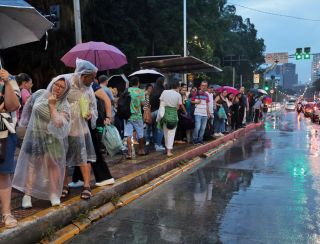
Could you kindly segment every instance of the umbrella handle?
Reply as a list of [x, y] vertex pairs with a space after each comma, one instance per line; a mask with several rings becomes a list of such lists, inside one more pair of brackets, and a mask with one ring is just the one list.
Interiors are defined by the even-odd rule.
[[0, 60], [0, 71], [3, 67], [2, 66], [1, 57]]

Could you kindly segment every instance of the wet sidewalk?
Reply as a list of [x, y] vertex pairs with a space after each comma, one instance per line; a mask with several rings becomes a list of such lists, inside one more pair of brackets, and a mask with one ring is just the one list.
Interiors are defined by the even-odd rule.
[[79, 199], [81, 188], [72, 188], [70, 194], [62, 203], [59, 207], [51, 207], [50, 201], [44, 201], [33, 198], [33, 208], [27, 210], [21, 209], [21, 201], [23, 194], [14, 190], [12, 197], [12, 202], [13, 214], [19, 221], [18, 227], [14, 229], [6, 229], [0, 225], [0, 243], [6, 243], [10, 240], [13, 243], [32, 243], [37, 242], [42, 238], [44, 233], [49, 229], [56, 230], [68, 224], [82, 213], [102, 205], [111, 201], [114, 196], [120, 196], [141, 186], [177, 167], [183, 162], [190, 160], [220, 146], [243, 136], [250, 131], [255, 129], [261, 126], [261, 124], [251, 124], [244, 128], [236, 131], [214, 140], [208, 141], [204, 145], [196, 146], [188, 144], [175, 144], [173, 152], [174, 156], [169, 158], [162, 152], [150, 151], [150, 154], [143, 156], [139, 156], [132, 160], [126, 160], [124, 156], [120, 155], [111, 158], [107, 156], [106, 160], [112, 174], [116, 181], [114, 185], [101, 187], [94, 187], [94, 177], [92, 180], [93, 197], [88, 201]]

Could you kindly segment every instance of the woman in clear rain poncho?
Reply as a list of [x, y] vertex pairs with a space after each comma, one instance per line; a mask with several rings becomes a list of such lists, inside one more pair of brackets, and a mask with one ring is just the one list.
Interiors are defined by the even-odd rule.
[[[88, 124], [89, 120], [91, 123], [91, 127], [95, 129], [98, 115], [96, 100], [94, 92], [91, 86], [98, 70], [93, 64], [85, 60], [77, 59], [76, 62], [76, 68], [74, 73], [71, 78], [71, 88], [67, 98], [71, 107], [71, 129], [68, 138], [67, 166], [80, 166], [80, 168], [84, 182], [83, 189], [81, 193], [81, 198], [86, 200], [91, 198], [90, 179], [91, 167], [90, 163], [96, 162], [96, 156]], [[62, 197], [66, 197], [69, 193], [68, 181], [66, 176], [62, 193]]]
[[24, 208], [32, 207], [30, 196], [40, 199], [46, 200], [50, 200], [53, 206], [60, 204], [60, 198], [62, 191], [66, 165], [66, 147], [67, 149], [66, 139], [70, 130], [70, 106], [67, 100], [67, 96], [71, 86], [68, 75], [60, 75], [51, 81], [46, 90], [42, 89], [33, 94], [24, 107], [19, 125], [27, 127], [26, 133], [24, 139], [18, 159], [13, 181], [13, 187], [25, 193], [22, 202]]

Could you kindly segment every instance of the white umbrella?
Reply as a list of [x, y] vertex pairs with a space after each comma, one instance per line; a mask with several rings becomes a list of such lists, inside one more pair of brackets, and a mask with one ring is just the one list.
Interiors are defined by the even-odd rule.
[[262, 89], [258, 89], [257, 91], [262, 94], [268, 95], [267, 91], [266, 91]]
[[135, 76], [139, 78], [140, 79], [140, 83], [153, 83], [155, 82], [157, 78], [161, 77], [165, 77], [164, 75], [154, 70], [150, 69], [143, 69], [138, 71], [137, 71], [129, 75], [128, 77], [132, 77]]
[[150, 69], [143, 69], [138, 71], [137, 71], [129, 75], [128, 77], [137, 76], [146, 74], [157, 75], [164, 77], [164, 75], [154, 70]]
[[24, 1], [20, 0], [1, 0], [0, 3], [0, 49], [3, 49], [27, 43], [37, 41], [45, 34], [45, 32], [54, 25], [42, 15], [33, 7], [29, 4]]

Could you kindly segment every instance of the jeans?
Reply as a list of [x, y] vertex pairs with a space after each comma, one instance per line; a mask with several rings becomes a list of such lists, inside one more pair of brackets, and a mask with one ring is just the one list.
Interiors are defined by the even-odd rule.
[[218, 116], [217, 110], [216, 112], [215, 110], [214, 125], [214, 129], [215, 127], [214, 132], [217, 133], [221, 133], [225, 132], [225, 119], [220, 119]]
[[162, 145], [163, 133], [163, 131], [157, 128], [157, 124], [156, 120], [158, 111], [157, 109], [156, 111], [152, 112], [152, 130], [153, 140], [154, 144], [159, 146]]
[[202, 142], [203, 140], [203, 136], [205, 132], [206, 127], [208, 118], [207, 116], [195, 115], [195, 127], [193, 133], [193, 142]]

